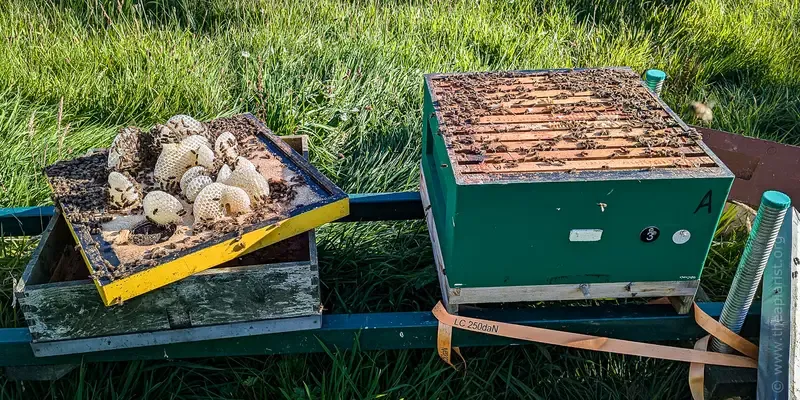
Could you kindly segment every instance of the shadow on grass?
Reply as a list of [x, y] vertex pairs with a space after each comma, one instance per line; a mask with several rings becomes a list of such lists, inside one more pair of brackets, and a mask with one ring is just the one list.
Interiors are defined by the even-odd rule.
[[658, 16], [665, 16], [669, 15], [676, 16], [687, 7], [691, 0], [652, 0], [640, 1], [634, 0], [612, 1], [568, 0], [567, 4], [574, 12], [574, 19], [577, 24], [588, 22], [614, 31], [620, 26], [620, 22], [624, 22], [630, 26], [641, 27], [648, 30], [655, 27], [666, 25], [673, 21], [656, 18]]

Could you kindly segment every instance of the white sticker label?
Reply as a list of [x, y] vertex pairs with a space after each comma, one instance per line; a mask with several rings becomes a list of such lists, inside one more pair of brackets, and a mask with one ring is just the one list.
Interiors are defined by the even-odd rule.
[[573, 242], [590, 242], [597, 241], [601, 240], [603, 230], [599, 229], [574, 229], [570, 231], [569, 240]]
[[674, 233], [672, 238], [674, 243], [680, 245], [685, 243], [689, 241], [691, 235], [689, 231], [684, 229], [685, 230], [679, 230]]

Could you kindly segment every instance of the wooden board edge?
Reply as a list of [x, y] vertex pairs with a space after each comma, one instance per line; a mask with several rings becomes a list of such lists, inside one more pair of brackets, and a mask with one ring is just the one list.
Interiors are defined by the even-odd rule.
[[322, 188], [328, 192], [328, 200], [335, 201], [346, 196], [343, 190], [336, 185], [326, 176], [309, 162], [302, 154], [283, 141], [276, 135], [261, 121], [256, 117], [250, 113], [244, 113], [243, 116], [248, 119], [256, 125], [263, 131], [258, 133], [260, 134], [283, 152], [282, 155], [295, 164], [296, 167], [305, 173], [307, 178], [311, 178]]
[[277, 136], [293, 149], [303, 156], [303, 158], [309, 159], [308, 158], [309, 147], [308, 142], [309, 142], [308, 135], [291, 135]]
[[695, 298], [697, 290], [696, 289], [695, 294], [683, 296], [672, 296], [668, 297], [670, 303], [676, 311], [680, 315], [688, 314], [691, 310], [694, 303]]
[[789, 391], [791, 398], [796, 399], [800, 399], [800, 353], [800, 320], [800, 278], [797, 277], [800, 272], [800, 214], [794, 206], [791, 210], [792, 218], [791, 245], [791, 264], [790, 297], [790, 326], [789, 333], [790, 337], [789, 354], [788, 360], [789, 364], [788, 369]]
[[[90, 338], [31, 343], [31, 347], [35, 357], [45, 357], [142, 347], [157, 346], [187, 342], [222, 339], [228, 339], [248, 336], [316, 329], [321, 328], [321, 317], [317, 315], [299, 317], [236, 323], [159, 331]], [[164, 358], [169, 358], [167, 353]]]
[[32, 253], [30, 258], [19, 280], [13, 289], [13, 291], [17, 299], [21, 298], [31, 277], [32, 274], [42, 252], [47, 245], [47, 241], [46, 239], [54, 229], [60, 216], [60, 212], [56, 209], [54, 217], [50, 219], [45, 229], [42, 233], [38, 244]]
[[626, 282], [571, 284], [520, 286], [469, 288], [448, 288], [450, 303], [455, 304], [469, 304], [542, 301], [579, 300], [610, 298], [660, 297], [679, 296], [694, 296], [699, 285], [699, 280], [685, 281]]
[[[334, 221], [349, 214], [349, 201], [345, 198], [283, 221], [265, 230], [257, 230], [243, 234], [240, 240], [232, 239], [190, 254], [181, 258], [154, 267], [104, 285], [97, 285], [103, 301], [106, 306], [111, 306], [200, 272], [266, 246], [313, 229], [325, 223]], [[194, 263], [194, 259], [204, 259], [202, 263]], [[211, 256], [214, 260], [208, 261]], [[247, 246], [248, 242], [253, 244]]]
[[438, 277], [443, 303], [450, 313], [458, 313], [458, 306], [450, 304], [449, 297], [449, 284], [446, 276], [444, 272], [444, 262], [442, 254], [432, 210], [427, 190], [426, 182], [420, 166], [420, 191], [425, 218], [427, 224], [434, 257], [434, 262]]

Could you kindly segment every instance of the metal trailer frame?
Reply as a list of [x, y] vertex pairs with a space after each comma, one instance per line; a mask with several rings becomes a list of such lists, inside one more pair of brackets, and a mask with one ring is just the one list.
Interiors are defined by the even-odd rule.
[[[0, 366], [7, 367], [39, 365], [72, 364], [80, 362], [251, 355], [321, 352], [328, 348], [350, 349], [357, 345], [361, 350], [428, 348], [435, 348], [437, 321], [430, 312], [392, 312], [357, 314], [328, 314], [322, 316], [322, 326], [319, 330], [280, 333], [226, 339], [185, 342], [140, 348], [81, 353], [72, 355], [49, 357], [36, 357], [30, 347], [31, 337], [27, 328], [0, 328]], [[519, 310], [496, 309], [463, 313], [474, 317], [603, 336], [642, 341], [673, 341], [697, 339], [705, 333], [694, 323], [693, 315], [678, 315], [671, 305], [640, 305], [603, 305], [587, 307], [551, 307], [539, 309]], [[336, 222], [411, 220], [424, 218], [419, 192], [350, 195], [351, 214]], [[35, 235], [41, 232], [53, 214], [53, 207], [29, 207], [31, 208], [0, 209], [0, 234], [7, 236]], [[452, 342], [456, 346], [495, 346], [523, 343], [519, 341], [461, 331], [456, 331]], [[744, 330], [746, 336], [757, 337], [761, 305], [757, 303], [752, 306]], [[722, 310], [722, 302], [701, 302], [699, 307], [716, 319]]]
[[[276, 333], [225, 339], [192, 341], [139, 348], [113, 350], [47, 357], [35, 357], [30, 345], [32, 338], [27, 328], [0, 328], [0, 363], [8, 377], [23, 379], [56, 379], [81, 362], [119, 361], [176, 358], [284, 354], [322, 352], [327, 348], [373, 350], [435, 348], [438, 322], [429, 311], [352, 314], [324, 314], [320, 330]], [[478, 311], [466, 310], [463, 314], [480, 318], [560, 330], [648, 342], [694, 340], [706, 334], [695, 324], [693, 314], [678, 315], [670, 304], [639, 304], [635, 305], [601, 305], [586, 307], [554, 307], [520, 310], [495, 309]], [[419, 192], [350, 194], [350, 215], [335, 222], [418, 220], [425, 218]], [[42, 233], [54, 211], [53, 207], [0, 208], [0, 236], [27, 236]], [[761, 352], [759, 380], [768, 384], [778, 379], [794, 390], [786, 375], [778, 377], [771, 371], [793, 371], [790, 357], [773, 357]], [[525, 343], [520, 341], [456, 330], [453, 336], [453, 345], [458, 347], [512, 345]], [[762, 319], [762, 304], [754, 301], [744, 325], [742, 336], [767, 338], [767, 330], [775, 328]], [[800, 159], [800, 147], [783, 150], [791, 153], [792, 157], [760, 157], [756, 164], [762, 168], [772, 168]], [[699, 302], [698, 306], [713, 318], [718, 319], [723, 302]], [[703, 128], [704, 135], [725, 135], [726, 144], [757, 140]], [[765, 179], [742, 178], [737, 174], [736, 184], [744, 190], [751, 186], [763, 185]], [[778, 296], [788, 302], [791, 295], [797, 296], [796, 279], [791, 279], [790, 289], [783, 292]], [[744, 145], [736, 149], [743, 154], [760, 151]], [[792, 260], [792, 271], [798, 271], [797, 258]], [[797, 313], [793, 303], [791, 310], [793, 324]], [[791, 194], [796, 188], [779, 188]], [[791, 334], [794, 341], [797, 333], [795, 328]], [[773, 310], [766, 303], [763, 310]], [[794, 343], [788, 344], [794, 351]], [[731, 197], [738, 198], [734, 192]]]

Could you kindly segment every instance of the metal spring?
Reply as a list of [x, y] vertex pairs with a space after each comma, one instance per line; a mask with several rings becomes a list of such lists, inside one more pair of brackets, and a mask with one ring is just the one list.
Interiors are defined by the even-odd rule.
[[[770, 256], [787, 210], [770, 207], [762, 203], [759, 209], [753, 225], [752, 232], [747, 242], [730, 289], [720, 316], [719, 322], [735, 333], [739, 333], [741, 329], [762, 277], [766, 265]], [[714, 338], [710, 346], [713, 351], [724, 353], [734, 353], [729, 346]]]

